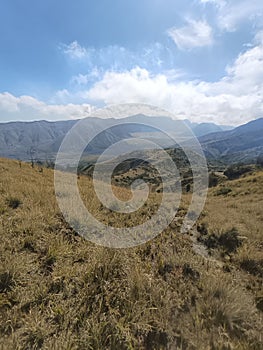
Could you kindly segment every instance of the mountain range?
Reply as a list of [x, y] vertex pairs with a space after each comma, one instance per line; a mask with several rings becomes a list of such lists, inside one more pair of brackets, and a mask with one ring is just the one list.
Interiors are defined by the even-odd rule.
[[[0, 156], [2, 157], [26, 160], [43, 160], [54, 159], [64, 137], [77, 121], [75, 120], [61, 121], [52, 122], [44, 121], [0, 123]], [[236, 128], [229, 126], [223, 126], [212, 123], [192, 123], [188, 120], [184, 120], [184, 124], [188, 126], [199, 140], [208, 159], [217, 159], [226, 163], [233, 162], [246, 162], [255, 161], [258, 156], [263, 153], [263, 117]], [[88, 126], [91, 130], [96, 130], [99, 128], [110, 128], [105, 132], [101, 133], [88, 147], [88, 152], [94, 154], [98, 154], [112, 144], [124, 138], [138, 136], [142, 137], [145, 135], [158, 141], [158, 130], [153, 129], [155, 128], [171, 133], [172, 131], [184, 136], [185, 129], [182, 126], [182, 121], [174, 120], [168, 117], [150, 117], [142, 115], [136, 115], [122, 119], [110, 119], [90, 118]], [[123, 123], [129, 123], [124, 126]], [[117, 126], [111, 126], [117, 124]]]
[[234, 163], [241, 162], [243, 163], [256, 162], [258, 157], [263, 154], [263, 118], [259, 118], [239, 127], [227, 131], [208, 134], [198, 138], [208, 159], [218, 159], [225, 163]]

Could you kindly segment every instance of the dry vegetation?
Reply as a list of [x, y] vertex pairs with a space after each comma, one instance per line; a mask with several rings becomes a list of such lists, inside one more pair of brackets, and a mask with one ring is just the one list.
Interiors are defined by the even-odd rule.
[[[206, 257], [196, 254], [192, 247], [191, 234], [181, 236], [178, 221], [174, 221], [161, 236], [142, 246], [124, 250], [108, 249], [96, 246], [78, 236], [63, 220], [56, 203], [53, 186], [53, 171], [45, 168], [43, 172], [24, 163], [20, 169], [18, 161], [0, 160], [0, 304], [0, 349], [113, 349], [256, 349], [262, 348], [261, 328], [263, 303], [262, 286], [262, 233], [263, 219], [262, 215], [263, 171], [229, 182], [225, 182], [210, 190], [206, 207], [198, 225], [198, 240], [207, 245], [210, 256]], [[144, 209], [146, 218], [157, 200], [152, 197], [149, 209]], [[90, 180], [82, 177], [79, 181], [90, 189]], [[227, 194], [217, 192], [222, 187], [231, 188]], [[185, 213], [188, 194], [179, 213]], [[93, 211], [101, 211], [99, 204], [94, 201]], [[117, 223], [114, 214], [111, 219], [113, 225]]]

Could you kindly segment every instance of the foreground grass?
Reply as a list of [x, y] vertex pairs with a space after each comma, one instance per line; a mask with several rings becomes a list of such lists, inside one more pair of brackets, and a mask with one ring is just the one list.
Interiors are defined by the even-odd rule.
[[[199, 223], [203, 228], [200, 236], [204, 235], [204, 227], [206, 231], [205, 236], [220, 235], [235, 226], [243, 242], [232, 253], [219, 246], [208, 251], [215, 260], [205, 258], [193, 252], [190, 235], [181, 236], [178, 221], [173, 222], [163, 234], [145, 245], [127, 250], [107, 249], [93, 245], [75, 234], [63, 220], [56, 203], [53, 185], [53, 171], [45, 168], [42, 173], [24, 163], [21, 168], [17, 162], [0, 159], [0, 241], [0, 348], [5, 349], [197, 349], [258, 349], [262, 348], [261, 331], [262, 311], [260, 307], [262, 288], [262, 277], [260, 273], [262, 266], [262, 195], [263, 173], [259, 172], [253, 175], [221, 185], [232, 188], [227, 195], [217, 195], [218, 188], [211, 189], [204, 213]], [[153, 196], [145, 213], [154, 211], [153, 207], [157, 200]], [[102, 215], [99, 204], [94, 199], [92, 211]], [[89, 190], [91, 181], [82, 177], [79, 182]], [[111, 224], [119, 225], [118, 218], [112, 215]], [[184, 197], [185, 207], [188, 199]], [[181, 214], [187, 208], [181, 208]]]

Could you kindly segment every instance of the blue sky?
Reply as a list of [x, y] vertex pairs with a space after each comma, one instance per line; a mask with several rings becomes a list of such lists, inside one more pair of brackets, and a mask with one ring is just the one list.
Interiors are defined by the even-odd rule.
[[110, 104], [130, 102], [149, 103], [166, 109], [179, 118], [187, 118], [193, 121], [207, 121], [237, 125], [263, 115], [263, 0], [254, 0], [250, 2], [246, 0], [120, 0], [74, 1], [50, 0], [42, 1], [28, 0], [24, 2], [17, 0], [10, 0], [0, 4], [0, 121], [45, 119], [54, 120], [87, 117], [94, 108]]

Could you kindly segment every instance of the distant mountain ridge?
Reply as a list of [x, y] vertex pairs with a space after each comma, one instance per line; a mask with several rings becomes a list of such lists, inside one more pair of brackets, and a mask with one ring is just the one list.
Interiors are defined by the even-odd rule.
[[3, 157], [27, 160], [32, 156], [39, 156], [41, 158], [50, 157], [50, 154], [52, 154], [58, 150], [59, 146], [67, 132], [68, 132], [76, 121], [70, 121], [49, 122], [45, 121], [27, 122], [13, 122], [0, 124], [0, 155]]
[[234, 129], [232, 128], [234, 127], [223, 125], [219, 125], [212, 123], [201, 123], [192, 127], [192, 129], [195, 135], [199, 137], [204, 136], [204, 135], [216, 132], [220, 132], [230, 130]]
[[232, 130], [225, 131], [223, 132], [213, 133], [200, 137], [199, 140], [205, 153], [208, 158], [220, 159], [224, 162], [228, 163], [237, 162], [255, 162], [258, 156], [263, 153], [263, 118], [259, 118], [248, 123], [240, 126]]
[[[42, 160], [54, 158], [59, 149], [61, 142], [69, 130], [73, 127], [77, 120], [68, 120], [52, 122], [45, 121], [23, 122], [18, 122], [0, 123], [0, 156], [2, 157], [26, 160], [33, 158]], [[146, 125], [144, 126], [135, 125], [127, 127], [119, 126], [108, 132], [100, 136], [89, 149], [90, 152], [96, 153], [107, 147], [113, 143], [136, 132], [140, 133], [149, 131], [147, 124], [149, 123], [158, 129], [159, 128], [165, 131], [170, 131], [179, 129], [183, 121], [173, 120], [168, 117], [148, 117], [141, 115], [136, 115], [122, 119], [109, 119], [89, 118], [91, 130], [97, 127], [109, 127], [116, 123], [141, 123]], [[197, 128], [197, 136], [204, 133], [207, 128], [207, 123], [198, 124], [194, 124], [188, 121], [184, 121], [193, 131]], [[209, 130], [218, 131], [220, 126], [213, 124], [209, 124]]]
[[[53, 122], [44, 121], [26, 122], [20, 122], [0, 123], [0, 156], [3, 157], [25, 160], [29, 160], [33, 158], [36, 160], [42, 160], [54, 159], [62, 141], [69, 130], [73, 127], [77, 120], [68, 120]], [[192, 123], [188, 120], [183, 121], [199, 139], [205, 154], [210, 159], [218, 159], [224, 162], [244, 162], [255, 161], [258, 156], [263, 153], [263, 118], [259, 118], [236, 128], [232, 128], [228, 126], [222, 126], [211, 123]], [[90, 130], [99, 130], [102, 128], [111, 128], [97, 137], [95, 141], [90, 144], [88, 150], [91, 153], [95, 154], [99, 153], [112, 144], [124, 138], [132, 137], [136, 134], [142, 135], [150, 133], [155, 137], [153, 129], [149, 128], [148, 124], [158, 129], [169, 132], [184, 132], [184, 128], [182, 128], [182, 121], [174, 120], [168, 117], [150, 117], [142, 115], [136, 115], [122, 119], [109, 119], [91, 118], [88, 120]], [[130, 123], [129, 125], [123, 126], [123, 123]]]

